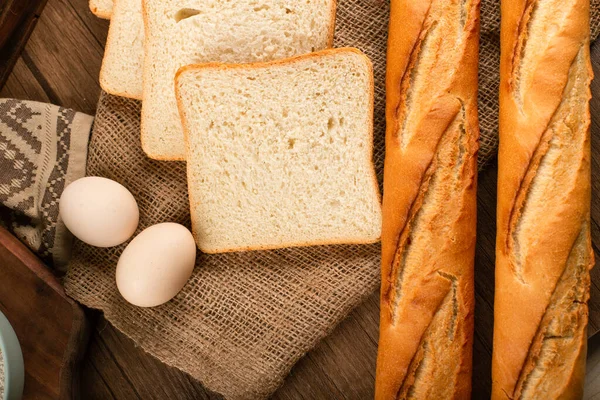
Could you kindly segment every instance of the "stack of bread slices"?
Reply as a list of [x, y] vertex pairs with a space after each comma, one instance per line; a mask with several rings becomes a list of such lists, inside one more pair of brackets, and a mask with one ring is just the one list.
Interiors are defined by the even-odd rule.
[[332, 49], [336, 0], [291, 1], [287, 0], [91, 0], [90, 8], [97, 15], [111, 20], [99, 83], [107, 93], [142, 100], [141, 145], [148, 157], [159, 160], [186, 160], [193, 233], [199, 248], [208, 253], [324, 244], [371, 243], [379, 239], [381, 231], [380, 197], [372, 159], [373, 135], [373, 78], [371, 61], [358, 50], [350, 48]]

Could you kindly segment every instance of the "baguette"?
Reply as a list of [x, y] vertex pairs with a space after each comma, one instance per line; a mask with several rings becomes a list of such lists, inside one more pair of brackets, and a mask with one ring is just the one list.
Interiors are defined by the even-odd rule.
[[386, 86], [387, 108], [386, 156], [384, 174], [380, 332], [375, 393], [375, 399], [430, 399], [469, 398], [471, 389], [472, 344], [474, 303], [473, 272], [476, 226], [476, 190], [478, 141], [477, 90], [479, 0], [432, 0], [428, 1], [392, 0], [389, 30]]
[[589, 0], [514, 0], [502, 2], [500, 117], [494, 342], [492, 369], [492, 398], [497, 399], [569, 399], [582, 397], [585, 371], [587, 310], [590, 280], [589, 271], [593, 264], [590, 231], [590, 84], [592, 77], [589, 50]]

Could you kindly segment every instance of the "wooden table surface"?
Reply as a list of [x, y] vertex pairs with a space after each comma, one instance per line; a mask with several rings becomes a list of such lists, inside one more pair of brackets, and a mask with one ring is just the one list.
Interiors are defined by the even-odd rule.
[[[109, 23], [95, 17], [88, 11], [87, 0], [48, 0], [46, 7], [22, 55], [19, 59], [0, 96], [34, 100], [57, 104], [90, 114], [94, 114], [99, 93], [98, 77]], [[329, 336], [295, 365], [285, 383], [275, 395], [275, 399], [369, 399], [373, 395], [378, 333], [378, 294], [374, 293]], [[163, 364], [136, 347], [132, 341], [119, 332], [97, 312], [90, 312], [95, 324], [82, 372], [82, 397], [86, 399], [215, 399], [220, 397], [203, 389], [201, 384], [184, 373]], [[473, 399], [489, 398], [492, 329], [493, 319], [492, 315], [495, 222], [496, 172], [495, 164], [480, 174], [477, 254], [476, 259], [476, 330], [474, 348]], [[600, 242], [600, 178], [600, 96], [596, 96], [592, 103], [593, 125], [593, 182], [592, 229], [594, 248], [597, 253]], [[600, 337], [590, 341], [586, 398], [600, 399]], [[591, 316], [589, 330], [590, 334], [600, 330], [600, 267], [592, 271], [593, 279], [590, 307]], [[600, 45], [594, 47], [593, 56], [596, 65], [600, 66]], [[600, 94], [600, 80], [594, 83], [594, 93]]]
[[74, 301], [67, 297], [59, 281], [45, 265], [22, 243], [8, 231], [0, 226], [0, 310], [10, 322], [15, 331], [21, 347], [25, 366], [24, 397], [39, 400], [49, 400], [56, 399], [62, 394], [61, 399], [72, 399], [71, 393], [80, 393], [79, 370], [87, 343], [88, 327], [83, 309]]

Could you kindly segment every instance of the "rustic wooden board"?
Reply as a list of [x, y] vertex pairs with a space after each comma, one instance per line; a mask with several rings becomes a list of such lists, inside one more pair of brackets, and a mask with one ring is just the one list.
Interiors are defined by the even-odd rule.
[[600, 335], [596, 335], [588, 340], [588, 346], [587, 375], [584, 391], [584, 399], [589, 400], [596, 400], [600, 399]]
[[[49, 0], [37, 27], [0, 96], [4, 96], [49, 101], [93, 114], [99, 90], [97, 80], [108, 23], [92, 16], [87, 7], [87, 0]], [[299, 361], [282, 387], [274, 395], [274, 399], [367, 399], [373, 396], [379, 313], [378, 294], [374, 293], [359, 307], [326, 339]], [[96, 322], [87, 356], [82, 371], [82, 384], [88, 399], [220, 399], [218, 395], [208, 392], [201, 384], [182, 372], [161, 363], [145, 353], [132, 342], [108, 323], [100, 314], [94, 313]], [[489, 398], [493, 318], [495, 219], [496, 191], [496, 167], [492, 165], [481, 174], [478, 195], [478, 241], [476, 259], [476, 327], [474, 355], [473, 399]], [[594, 98], [592, 102], [593, 127], [593, 177], [592, 233], [596, 252], [600, 243], [600, 165], [600, 81], [594, 81], [593, 86]], [[586, 388], [586, 398], [600, 398], [600, 339], [590, 343], [590, 363]], [[592, 271], [593, 279], [590, 304], [590, 335], [600, 330], [600, 267]], [[592, 49], [597, 75], [600, 73], [600, 44]], [[62, 26], [61, 32], [57, 34], [57, 26]]]
[[0, 86], [1, 88], [9, 75], [15, 63], [26, 44], [28, 39], [34, 28], [42, 10], [45, 5], [47, 0], [4, 0], [0, 2]]
[[77, 399], [80, 391], [79, 378], [79, 369], [87, 343], [88, 331], [84, 313], [81, 307], [66, 296], [60, 283], [42, 263], [20, 242], [3, 228], [0, 227], [0, 309], [10, 321], [16, 333], [22, 348], [25, 366], [25, 376], [24, 399]]
[[93, 115], [95, 111], [100, 89], [98, 79], [108, 27], [108, 21], [97, 18], [89, 10], [87, 0], [49, 0], [29, 41], [4, 87], [0, 92], [0, 96], [44, 101], [78, 110]]

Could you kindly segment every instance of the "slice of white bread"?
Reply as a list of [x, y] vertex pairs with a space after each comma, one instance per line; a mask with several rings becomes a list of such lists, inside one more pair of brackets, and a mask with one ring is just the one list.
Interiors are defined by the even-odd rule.
[[179, 70], [176, 79], [177, 99], [186, 137], [188, 185], [193, 233], [199, 248], [207, 253], [326, 244], [355, 243], [372, 243], [380, 238], [382, 222], [379, 191], [372, 159], [373, 137], [373, 84], [372, 65], [368, 58], [356, 49], [333, 49], [274, 62], [242, 65], [210, 64], [186, 66]]
[[141, 135], [142, 147], [150, 158], [166, 160], [185, 160], [185, 145], [173, 87], [175, 74], [181, 66], [198, 63], [213, 62], [235, 63], [268, 61], [303, 54], [330, 47], [332, 43], [335, 14], [335, 0], [305, 0], [301, 1], [279, 0], [186, 0], [144, 0], [145, 52], [143, 100], [141, 122]]
[[100, 73], [100, 85], [106, 92], [116, 95], [137, 99], [142, 99], [142, 85], [144, 50], [144, 30], [142, 14], [142, 0], [115, 0], [113, 12], [111, 19], [104, 56]]
[[89, 7], [92, 13], [97, 16], [104, 19], [110, 19], [112, 15], [113, 5], [113, 0], [89, 0]]

